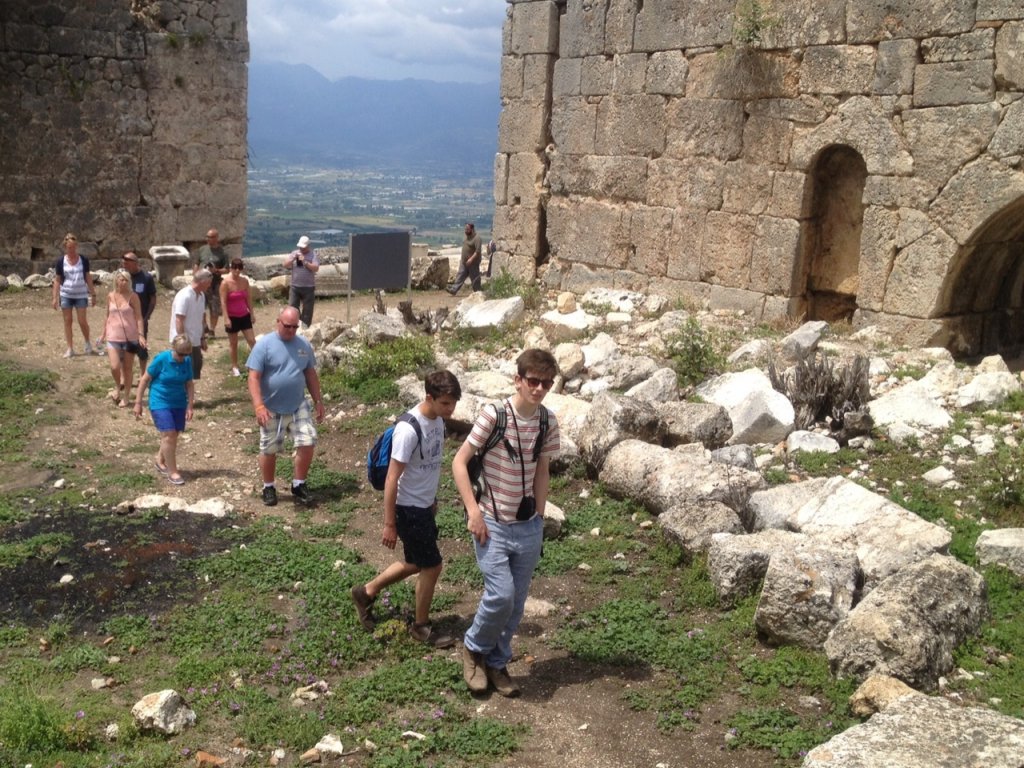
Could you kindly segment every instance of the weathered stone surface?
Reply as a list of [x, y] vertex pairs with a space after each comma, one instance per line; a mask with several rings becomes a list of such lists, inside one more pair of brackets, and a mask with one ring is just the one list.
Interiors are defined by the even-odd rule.
[[831, 145], [842, 144], [858, 147], [863, 157], [869, 174], [890, 175], [909, 175], [913, 168], [913, 159], [891, 121], [875, 102], [865, 97], [857, 96], [845, 101], [836, 114], [817, 127], [809, 130], [798, 129], [794, 138], [792, 153], [792, 162], [795, 167], [807, 170], [820, 151]]
[[957, 36], [928, 38], [921, 42], [922, 63], [931, 63], [989, 59], [993, 58], [993, 48], [995, 40], [995, 30], [990, 28], [981, 28]]
[[732, 434], [732, 423], [726, 410], [722, 406], [712, 403], [696, 403], [677, 401], [660, 403], [657, 408], [665, 424], [666, 430], [665, 443], [669, 446], [693, 443], [699, 443], [709, 449], [719, 448], [727, 444]]
[[736, 535], [725, 533], [712, 535], [709, 547], [707, 564], [709, 577], [714, 585], [718, 599], [726, 605], [730, 605], [747, 596], [754, 593], [766, 574], [770, 560], [775, 553], [790, 552], [810, 545], [810, 540], [801, 534], [779, 530], [772, 530], [746, 535]]
[[874, 46], [855, 46], [836, 45], [832, 46], [812, 46], [807, 49], [801, 66], [800, 83], [802, 91], [822, 94], [848, 94], [867, 93], [870, 89], [874, 76], [876, 53]]
[[1005, 567], [1024, 578], [1024, 528], [1010, 528], [984, 531], [979, 535], [976, 545], [976, 551], [980, 562], [983, 566], [997, 564]]
[[909, 695], [921, 695], [912, 688], [896, 678], [885, 675], [872, 674], [862, 683], [850, 698], [851, 709], [856, 715], [866, 718], [877, 712], [883, 711], [899, 698]]
[[635, 499], [653, 511], [659, 514], [686, 500], [704, 498], [735, 504], [735, 500], [745, 501], [751, 491], [764, 487], [764, 482], [759, 474], [713, 462], [706, 456], [679, 452], [634, 440], [624, 440], [613, 447], [605, 458], [599, 477], [611, 493]]
[[966, 707], [941, 697], [906, 695], [893, 701], [881, 712], [873, 716], [866, 722], [848, 729], [810, 751], [802, 764], [802, 768], [944, 768], [1019, 768], [1024, 747], [1024, 721], [1003, 715], [986, 708]]
[[979, 105], [967, 105], [907, 110], [903, 116], [908, 145], [914, 157], [916, 175], [931, 185], [937, 193], [964, 165], [977, 157], [991, 141], [999, 124], [1000, 110], [997, 104], [987, 103]]
[[185, 728], [195, 724], [196, 716], [195, 712], [188, 708], [180, 694], [173, 690], [169, 689], [160, 692], [148, 694], [134, 704], [131, 711], [133, 717], [141, 730], [154, 730], [171, 735], [181, 733]]
[[732, 443], [773, 443], [782, 440], [793, 428], [794, 411], [792, 405], [786, 397], [774, 390], [766, 374], [758, 369], [750, 369], [736, 374], [725, 374], [702, 384], [696, 391], [706, 401], [723, 406], [729, 414], [733, 427]]
[[588, 463], [597, 468], [601, 467], [609, 450], [623, 440], [636, 439], [658, 444], [664, 435], [664, 425], [654, 405], [644, 400], [603, 393], [596, 396], [588, 413], [578, 442], [582, 455]]
[[1024, 89], [1024, 22], [1008, 22], [1001, 27], [995, 40], [995, 77], [1001, 88], [1019, 90]]
[[558, 45], [558, 33], [559, 15], [556, 3], [545, 0], [535, 2], [512, 4], [510, 53], [520, 55], [538, 53], [556, 53]]
[[659, 515], [657, 520], [665, 535], [680, 546], [686, 553], [693, 554], [705, 552], [709, 546], [713, 535], [720, 533], [739, 534], [743, 532], [743, 526], [736, 512], [720, 501], [705, 499], [686, 500]]
[[822, 338], [829, 331], [829, 324], [824, 321], [819, 320], [806, 322], [797, 329], [782, 339], [779, 350], [782, 358], [786, 363], [794, 364], [800, 361], [806, 361], [814, 355]]
[[833, 672], [839, 676], [861, 679], [872, 673], [892, 675], [919, 689], [930, 690], [936, 687], [939, 678], [954, 667], [952, 652], [962, 641], [976, 632], [987, 615], [985, 582], [977, 572], [951, 557], [936, 554], [903, 568], [883, 581], [835, 627], [825, 644]]
[[866, 0], [847, 7], [847, 31], [850, 42], [858, 43], [863, 42], [870, 43], [881, 39], [919, 37], [956, 34], [966, 32], [972, 28], [974, 20], [974, 0], [953, 0], [947, 2], [904, 3], [896, 4], [882, 0]]
[[675, 96], [685, 95], [685, 86], [688, 69], [688, 63], [681, 50], [671, 50], [669, 51], [658, 51], [651, 54], [647, 67], [647, 91], [650, 93]]
[[918, 65], [915, 70], [914, 106], [921, 107], [990, 102], [994, 95], [993, 64], [991, 60], [980, 61], [952, 62]]
[[656, 405], [673, 401], [678, 399], [680, 393], [677, 376], [674, 370], [667, 368], [659, 368], [652, 376], [628, 389], [625, 394], [627, 397], [644, 399]]
[[776, 551], [770, 558], [754, 620], [758, 630], [770, 643], [816, 649], [821, 647], [835, 625], [850, 612], [858, 593], [859, 569], [857, 558], [852, 552], [816, 546], [794, 551]]
[[913, 71], [917, 62], [918, 42], [912, 39], [901, 39], [899, 40], [883, 40], [878, 43], [876, 65], [872, 89], [874, 93], [899, 95], [913, 93]]
[[787, 453], [807, 452], [836, 453], [840, 450], [839, 443], [831, 437], [805, 430], [798, 430], [789, 434], [786, 439], [786, 447]]
[[665, 151], [665, 156], [681, 158], [707, 156], [725, 160], [733, 159], [739, 156], [743, 142], [743, 106], [739, 101], [719, 99], [678, 99], [665, 110], [668, 123]]
[[636, 15], [634, 42], [636, 50], [651, 51], [726, 44], [731, 39], [733, 6], [730, 0], [712, 0], [697, 4], [683, 0], [666, 0], [662, 2], [645, 4], [642, 11]]

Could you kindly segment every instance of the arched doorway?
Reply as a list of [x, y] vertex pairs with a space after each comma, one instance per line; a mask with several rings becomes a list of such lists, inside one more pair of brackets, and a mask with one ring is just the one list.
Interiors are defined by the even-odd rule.
[[832, 321], [850, 319], [857, 307], [861, 237], [863, 221], [863, 194], [867, 173], [865, 161], [857, 151], [845, 145], [834, 145], [821, 152], [813, 168], [809, 216], [806, 221], [802, 260], [806, 271], [806, 289], [807, 319]]
[[951, 351], [959, 355], [974, 355], [1000, 353], [1006, 356], [1020, 355], [1024, 348], [1024, 196], [1005, 207], [981, 226], [960, 249], [944, 285], [939, 315], [945, 318], [950, 340]]

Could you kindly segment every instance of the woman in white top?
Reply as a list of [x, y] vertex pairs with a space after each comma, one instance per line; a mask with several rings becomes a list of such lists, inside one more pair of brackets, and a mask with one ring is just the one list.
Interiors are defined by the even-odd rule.
[[84, 354], [89, 355], [94, 353], [90, 340], [90, 331], [86, 313], [89, 305], [95, 306], [96, 292], [90, 272], [88, 259], [79, 255], [77, 251], [77, 239], [73, 233], [66, 233], [63, 243], [65, 254], [57, 260], [54, 266], [56, 278], [53, 284], [52, 305], [54, 309], [61, 309], [63, 313], [65, 338], [67, 347], [63, 357], [69, 358], [74, 356], [72, 329], [72, 308], [76, 312], [78, 321], [85, 343]]

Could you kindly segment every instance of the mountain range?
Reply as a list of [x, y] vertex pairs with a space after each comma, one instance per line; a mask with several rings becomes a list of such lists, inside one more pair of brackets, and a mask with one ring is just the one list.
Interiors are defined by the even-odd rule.
[[249, 116], [248, 137], [251, 167], [284, 164], [316, 164], [329, 167], [394, 168], [420, 169], [445, 165], [464, 168], [474, 174], [491, 174], [497, 145], [498, 119], [501, 108], [498, 83], [456, 83], [419, 80], [373, 80], [349, 77], [331, 81], [309, 66], [269, 62], [251, 62], [249, 66], [248, 105]]

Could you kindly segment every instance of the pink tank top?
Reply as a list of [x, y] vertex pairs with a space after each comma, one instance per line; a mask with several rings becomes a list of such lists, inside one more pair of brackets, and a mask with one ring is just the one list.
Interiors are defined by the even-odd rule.
[[227, 305], [226, 309], [228, 317], [243, 317], [249, 313], [248, 300], [248, 291], [243, 290], [237, 291], [229, 291], [227, 294]]
[[129, 302], [125, 302], [123, 306], [114, 305], [108, 308], [104, 334], [107, 341], [121, 342], [132, 341], [136, 343], [139, 339], [139, 333], [134, 312]]

